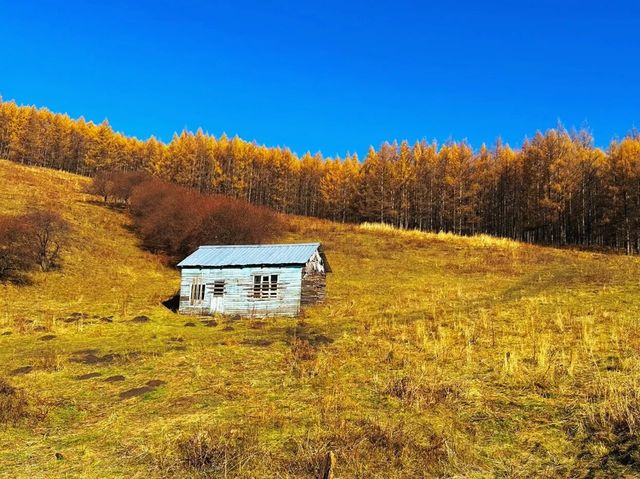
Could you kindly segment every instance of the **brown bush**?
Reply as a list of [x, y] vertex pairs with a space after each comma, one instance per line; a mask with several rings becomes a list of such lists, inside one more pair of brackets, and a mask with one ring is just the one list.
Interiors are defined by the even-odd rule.
[[110, 198], [113, 187], [113, 183], [112, 179], [113, 173], [111, 172], [100, 172], [93, 178], [90, 184], [86, 187], [86, 192], [90, 194], [102, 197], [103, 201], [106, 203]]
[[29, 405], [25, 394], [20, 390], [11, 386], [6, 380], [0, 378], [0, 424], [16, 424], [21, 420], [29, 416]]
[[141, 238], [145, 247], [155, 252], [161, 252], [176, 258], [185, 256], [202, 244], [237, 244], [260, 243], [270, 240], [279, 230], [280, 222], [276, 213], [269, 209], [255, 206], [243, 201], [218, 195], [214, 196], [201, 194], [189, 189], [154, 179], [141, 183], [133, 189], [130, 199], [130, 212], [134, 222], [134, 227]]
[[132, 193], [136, 186], [150, 179], [149, 173], [142, 171], [132, 171], [122, 172], [104, 171], [97, 174], [88, 186], [86, 190], [87, 193], [102, 197], [104, 202], [120, 202], [127, 204]]
[[12, 216], [4, 215], [0, 217], [0, 282], [5, 281], [16, 281], [23, 278], [23, 273], [31, 269], [34, 265], [34, 259], [33, 250], [30, 248], [29, 241], [30, 226], [26, 216]]
[[150, 175], [144, 171], [132, 171], [128, 172], [121, 172], [112, 176], [112, 186], [111, 195], [117, 200], [126, 204], [127, 204], [135, 188], [139, 185], [150, 180]]

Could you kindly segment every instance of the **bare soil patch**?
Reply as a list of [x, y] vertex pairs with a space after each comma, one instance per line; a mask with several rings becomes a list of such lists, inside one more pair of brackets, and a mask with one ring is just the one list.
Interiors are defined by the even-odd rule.
[[144, 315], [140, 315], [135, 317], [131, 320], [131, 322], [136, 323], [145, 323], [151, 321], [151, 320], [148, 316]]
[[156, 389], [155, 387], [148, 386], [139, 387], [127, 390], [120, 393], [119, 396], [122, 399], [126, 399], [143, 395]]
[[274, 342], [269, 340], [263, 339], [246, 339], [248, 340], [243, 340], [242, 339], [241, 344], [245, 345], [254, 346], [265, 347], [270, 346]]
[[147, 381], [146, 385], [152, 387], [156, 387], [161, 386], [166, 384], [166, 381], [160, 380], [158, 379], [155, 379]]
[[34, 367], [30, 365], [26, 366], [25, 366], [14, 369], [8, 373], [12, 376], [21, 375], [29, 373], [34, 369]]
[[79, 380], [85, 380], [92, 379], [97, 377], [102, 376], [102, 373], [96, 372], [90, 372], [92, 373], [82, 374], [84, 375], [75, 376], [74, 379]]
[[117, 382], [125, 381], [126, 378], [122, 375], [115, 375], [113, 376], [108, 377], [103, 381], [105, 382], [110, 382], [108, 383]]
[[47, 335], [45, 335], [39, 338], [39, 340], [44, 341], [50, 341], [56, 338], [58, 336], [51, 334]]

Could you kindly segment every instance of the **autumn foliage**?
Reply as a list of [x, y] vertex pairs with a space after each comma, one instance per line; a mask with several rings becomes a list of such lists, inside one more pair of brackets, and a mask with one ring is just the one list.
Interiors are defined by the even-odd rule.
[[[244, 201], [219, 195], [207, 195], [157, 179], [148, 179], [137, 184], [131, 189], [129, 201], [129, 211], [134, 223], [134, 228], [143, 241], [144, 246], [153, 251], [163, 253], [175, 258], [180, 258], [190, 253], [202, 244], [237, 244], [260, 243], [271, 240], [280, 229], [280, 220], [275, 212], [266, 208], [252, 205]], [[115, 182], [121, 182], [121, 177], [128, 178], [128, 173], [111, 175]]]
[[[560, 126], [526, 139], [519, 150], [497, 141], [493, 147], [482, 146], [475, 150], [466, 142], [430, 143], [426, 141], [385, 143], [377, 149], [371, 147], [362, 161], [355, 155], [337, 159], [308, 154], [298, 157], [287, 148], [269, 148], [235, 138], [183, 131], [166, 144], [152, 138], [142, 141], [115, 133], [106, 121], [98, 125], [81, 118], [77, 120], [42, 109], [18, 106], [13, 102], [0, 102], [0, 157], [21, 163], [49, 167], [102, 178], [94, 192], [106, 199], [117, 198], [121, 205], [128, 203], [131, 185], [120, 191], [112, 182], [112, 172], [145, 171], [155, 177], [209, 194], [220, 194], [283, 212], [354, 222], [380, 222], [400, 227], [465, 234], [487, 234], [543, 244], [614, 248], [634, 254], [640, 250], [640, 136], [634, 132], [602, 149], [594, 146], [593, 137], [586, 131], [569, 132]], [[130, 180], [140, 180], [137, 172]]]

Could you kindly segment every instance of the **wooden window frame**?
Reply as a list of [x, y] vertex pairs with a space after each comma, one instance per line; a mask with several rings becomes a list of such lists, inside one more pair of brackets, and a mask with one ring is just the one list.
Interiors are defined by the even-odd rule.
[[254, 274], [253, 279], [252, 298], [258, 300], [262, 300], [277, 299], [278, 297], [279, 274], [269, 273], [267, 274]]
[[226, 284], [225, 280], [216, 280], [211, 284], [211, 288], [212, 296], [215, 297], [223, 297], [225, 293], [226, 285]]
[[191, 278], [190, 295], [190, 305], [200, 305], [204, 302], [206, 285], [202, 280], [202, 278]]

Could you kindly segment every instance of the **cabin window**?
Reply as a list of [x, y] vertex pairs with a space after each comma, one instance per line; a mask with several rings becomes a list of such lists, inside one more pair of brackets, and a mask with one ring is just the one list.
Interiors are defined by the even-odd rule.
[[278, 274], [272, 274], [270, 275], [254, 275], [253, 292], [253, 297], [258, 299], [262, 299], [277, 298], [278, 284]]
[[193, 278], [191, 285], [190, 300], [190, 304], [194, 305], [195, 304], [199, 304], [203, 302], [205, 295], [205, 285], [200, 278]]
[[225, 285], [225, 281], [223, 280], [218, 280], [213, 282], [212, 289], [212, 293], [214, 297], [220, 297], [224, 296]]

